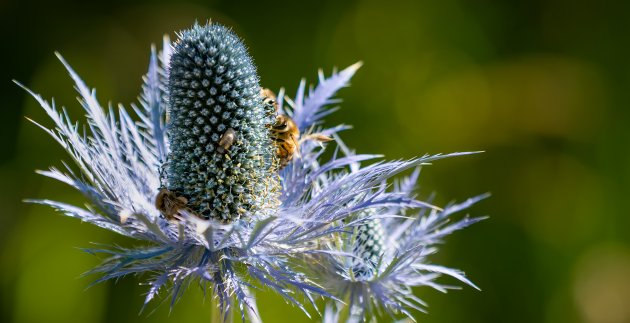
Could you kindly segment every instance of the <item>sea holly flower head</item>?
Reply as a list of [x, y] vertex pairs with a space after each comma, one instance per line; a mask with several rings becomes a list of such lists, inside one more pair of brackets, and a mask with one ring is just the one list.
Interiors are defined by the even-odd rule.
[[[184, 196], [193, 210], [204, 217], [228, 221], [239, 217], [253, 210], [273, 206], [278, 183], [273, 164], [273, 144], [267, 127], [273, 122], [273, 107], [266, 105], [260, 95], [260, 87], [256, 69], [243, 44], [234, 33], [217, 23], [203, 26], [195, 25], [192, 29], [183, 31], [174, 46], [169, 68], [168, 93], [169, 103], [168, 110], [170, 119], [168, 133], [170, 151], [166, 165], [167, 188]], [[221, 144], [222, 139], [230, 142], [229, 147]]]
[[[145, 304], [167, 292], [173, 305], [190, 282], [198, 282], [218, 303], [225, 316], [236, 307], [243, 320], [259, 321], [254, 292], [273, 291], [308, 314], [305, 302], [315, 307], [318, 296], [329, 300], [324, 316], [325, 321], [361, 321], [382, 313], [412, 315], [409, 309], [423, 309], [424, 303], [413, 295], [412, 288], [425, 285], [442, 291], [449, 287], [436, 282], [438, 275], [448, 275], [474, 287], [459, 271], [430, 264], [428, 257], [447, 234], [480, 220], [467, 218], [450, 224], [448, 218], [484, 196], [441, 209], [417, 198], [413, 192], [420, 166], [447, 157], [465, 155], [471, 153], [425, 156], [404, 161], [382, 161], [378, 155], [357, 155], [342, 142], [340, 132], [349, 128], [344, 125], [327, 127], [322, 118], [335, 111], [335, 92], [346, 86], [361, 64], [357, 63], [328, 77], [320, 71], [319, 84], [307, 92], [304, 79], [293, 99], [280, 90], [275, 102], [264, 96], [254, 64], [241, 40], [230, 29], [210, 22], [181, 32], [173, 44], [165, 37], [162, 52], [152, 51], [139, 102], [129, 108], [104, 109], [95, 94], [60, 55], [59, 58], [75, 83], [81, 105], [88, 115], [85, 133], [65, 111], [25, 87], [52, 119], [55, 129], [39, 125], [68, 152], [75, 166], [39, 172], [79, 190], [88, 199], [85, 208], [46, 199], [30, 201], [51, 206], [68, 215], [145, 243], [136, 248], [100, 247], [86, 251], [107, 256], [103, 263], [89, 273], [100, 275], [96, 283], [133, 274], [144, 274], [149, 286]], [[278, 135], [278, 127], [290, 127], [294, 136], [288, 150]], [[393, 177], [410, 170], [412, 175], [397, 183]], [[331, 158], [323, 153], [332, 148]]]

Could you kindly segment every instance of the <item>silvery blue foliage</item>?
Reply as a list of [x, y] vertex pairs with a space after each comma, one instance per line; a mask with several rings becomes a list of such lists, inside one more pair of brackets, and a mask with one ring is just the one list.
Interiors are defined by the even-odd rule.
[[[424, 303], [413, 295], [412, 287], [427, 286], [443, 291], [450, 287], [436, 282], [437, 276], [448, 275], [474, 287], [459, 271], [431, 264], [427, 259], [444, 237], [479, 220], [468, 218], [450, 223], [450, 216], [478, 201], [479, 197], [441, 209], [416, 198], [413, 192], [420, 166], [441, 159], [470, 153], [439, 154], [402, 161], [383, 162], [378, 155], [357, 155], [345, 146], [338, 134], [349, 126], [325, 127], [323, 118], [334, 111], [335, 93], [346, 86], [361, 64], [355, 64], [326, 78], [320, 71], [318, 85], [307, 92], [305, 80], [301, 81], [295, 98], [286, 97], [282, 89], [278, 95], [279, 111], [293, 117], [304, 138], [298, 155], [276, 175], [280, 179], [279, 203], [269, 208], [250, 208], [245, 215], [226, 222], [200, 218], [186, 210], [179, 210], [180, 221], [169, 221], [155, 208], [155, 199], [161, 184], [163, 165], [180, 143], [169, 138], [166, 115], [171, 94], [167, 92], [173, 44], [165, 38], [162, 51], [152, 50], [149, 65], [138, 105], [131, 106], [135, 119], [124, 106], [104, 108], [97, 99], [95, 92], [87, 86], [61, 56], [58, 56], [74, 80], [80, 103], [87, 113], [86, 131], [70, 118], [66, 111], [24, 87], [38, 102], [55, 124], [54, 129], [39, 125], [68, 152], [76, 167], [66, 165], [65, 170], [51, 169], [39, 173], [70, 185], [85, 195], [88, 204], [84, 207], [44, 199], [31, 201], [51, 206], [67, 215], [146, 243], [144, 247], [124, 248], [113, 246], [88, 249], [90, 253], [107, 255], [105, 261], [89, 273], [100, 275], [96, 283], [133, 274], [145, 274], [149, 284], [145, 305], [161, 293], [169, 293], [172, 306], [189, 283], [198, 282], [216, 298], [222, 311], [227, 315], [234, 306], [239, 309], [242, 319], [258, 320], [254, 290], [272, 290], [308, 314], [305, 302], [315, 304], [316, 298], [323, 297], [329, 300], [324, 317], [325, 321], [361, 321], [384, 311], [391, 314], [403, 313], [411, 317], [410, 309], [423, 310]], [[335, 148], [331, 157], [324, 159], [325, 147], [308, 137], [314, 132], [335, 138]], [[393, 177], [409, 170], [414, 172], [401, 182], [393, 182]], [[345, 315], [342, 300], [350, 307]]]

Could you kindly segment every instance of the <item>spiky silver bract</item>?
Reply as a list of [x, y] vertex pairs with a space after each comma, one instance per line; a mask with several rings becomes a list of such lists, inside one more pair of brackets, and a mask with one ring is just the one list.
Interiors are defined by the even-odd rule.
[[[197, 25], [181, 33], [171, 56], [168, 87], [169, 105], [169, 118], [168, 136], [171, 150], [166, 165], [167, 188], [187, 198], [191, 209], [203, 217], [231, 221], [255, 209], [261, 209], [274, 204], [276, 189], [278, 185], [273, 163], [274, 149], [267, 126], [273, 122], [273, 108], [264, 104], [260, 94], [260, 87], [256, 69], [243, 43], [233, 32], [218, 24]], [[223, 149], [218, 143], [229, 130], [235, 135], [234, 143], [227, 149]]]
[[[306, 139], [301, 143], [299, 155], [276, 175], [280, 178], [279, 202], [271, 207], [249, 208], [246, 216], [232, 215], [229, 222], [217, 221], [225, 217], [203, 219], [185, 210], [179, 210], [180, 221], [169, 221], [155, 208], [154, 201], [164, 175], [162, 169], [166, 161], [167, 176], [176, 176], [168, 183], [191, 181], [180, 168], [169, 168], [168, 161], [182, 142], [169, 137], [180, 135], [167, 124], [167, 109], [177, 114], [169, 104], [178, 94], [169, 93], [169, 73], [173, 47], [166, 38], [161, 54], [152, 49], [149, 66], [138, 105], [131, 105], [139, 121], [134, 120], [122, 105], [116, 110], [102, 108], [95, 95], [59, 55], [75, 83], [80, 96], [79, 101], [87, 113], [87, 135], [66, 113], [26, 88], [53, 120], [56, 129], [43, 128], [69, 153], [77, 167], [66, 166], [66, 171], [53, 169], [39, 173], [70, 185], [84, 194], [89, 202], [85, 208], [48, 200], [32, 201], [54, 207], [68, 215], [146, 243], [144, 247], [129, 248], [103, 247], [86, 251], [109, 256], [102, 264], [90, 272], [100, 275], [96, 283], [132, 274], [145, 274], [149, 284], [145, 305], [163, 291], [171, 294], [171, 306], [180, 297], [185, 286], [195, 281], [207, 286], [225, 314], [235, 305], [240, 311], [242, 319], [258, 320], [253, 290], [272, 290], [308, 313], [304, 301], [314, 304], [315, 297], [322, 296], [332, 300], [325, 313], [325, 320], [363, 320], [385, 309], [389, 313], [404, 313], [410, 316], [409, 308], [419, 308], [422, 303], [410, 292], [413, 286], [429, 286], [443, 291], [446, 287], [434, 281], [439, 274], [447, 274], [472, 285], [460, 272], [429, 264], [426, 258], [443, 237], [478, 220], [468, 218], [452, 224], [445, 223], [451, 214], [472, 204], [477, 198], [442, 210], [415, 198], [412, 188], [417, 179], [417, 172], [391, 190], [393, 176], [439, 159], [471, 153], [426, 156], [405, 161], [363, 163], [380, 157], [376, 155], [356, 155], [345, 146], [337, 134], [348, 126], [325, 127], [322, 118], [334, 111], [330, 106], [337, 91], [346, 86], [361, 64], [355, 64], [327, 78], [320, 72], [319, 84], [306, 94], [306, 82], [302, 81], [294, 98], [285, 97], [281, 89], [278, 98], [280, 112], [291, 116], [304, 136], [315, 133], [335, 138], [337, 147], [329, 160], [323, 161], [324, 147], [318, 142]], [[340, 300], [349, 305], [351, 314], [344, 317]], [[195, 109], [195, 102], [183, 105], [184, 109]], [[192, 34], [181, 33], [183, 39], [195, 39]], [[247, 95], [247, 100], [255, 100], [255, 96]], [[253, 136], [261, 135], [255, 127]], [[233, 120], [225, 117], [224, 124]]]

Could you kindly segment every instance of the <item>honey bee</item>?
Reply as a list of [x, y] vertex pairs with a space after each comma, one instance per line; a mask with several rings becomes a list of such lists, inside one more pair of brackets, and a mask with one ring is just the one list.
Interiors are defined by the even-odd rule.
[[218, 143], [219, 145], [218, 152], [222, 153], [229, 150], [229, 148], [233, 145], [236, 140], [236, 133], [234, 129], [230, 128], [228, 128], [224, 134], [221, 137]]
[[180, 210], [189, 210], [187, 206], [188, 199], [183, 196], [179, 196], [174, 192], [170, 191], [164, 187], [161, 188], [156, 197], [155, 204], [156, 208], [165, 216], [167, 220], [175, 220], [179, 218], [175, 216]]
[[271, 126], [271, 136], [276, 147], [276, 154], [280, 161], [280, 168], [285, 167], [292, 159], [295, 152], [299, 150], [299, 139], [300, 133], [298, 127], [292, 119], [286, 115], [277, 115], [275, 122]]
[[[292, 118], [284, 114], [277, 114], [274, 124], [270, 125], [272, 138], [276, 147], [276, 155], [280, 162], [280, 168], [285, 167], [293, 158], [294, 154], [299, 154], [299, 147], [301, 142], [307, 140], [312, 140], [320, 142], [327, 142], [334, 139], [319, 133], [309, 134], [300, 138], [300, 132], [298, 127], [292, 119]], [[266, 106], [274, 108], [275, 112], [274, 114], [278, 113], [279, 107], [274, 93], [270, 90], [266, 88], [261, 88], [260, 94], [263, 98], [263, 102]]]

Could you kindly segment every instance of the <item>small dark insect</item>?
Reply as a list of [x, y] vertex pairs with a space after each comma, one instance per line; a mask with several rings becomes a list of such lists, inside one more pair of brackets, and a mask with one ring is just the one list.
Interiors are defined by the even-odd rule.
[[224, 134], [223, 134], [218, 143], [219, 147], [218, 151], [221, 153], [228, 151], [231, 146], [235, 143], [236, 139], [236, 132], [233, 128], [228, 128]]
[[261, 92], [260, 94], [263, 98], [263, 103], [268, 106], [273, 108], [273, 112], [277, 112], [279, 108], [279, 106], [276, 100], [276, 96], [274, 92], [267, 88], [261, 88]]
[[156, 197], [155, 204], [156, 208], [165, 216], [167, 220], [175, 220], [179, 219], [175, 216], [178, 211], [188, 209], [187, 205], [188, 199], [183, 196], [179, 196], [174, 192], [170, 191], [165, 188], [161, 188]]

